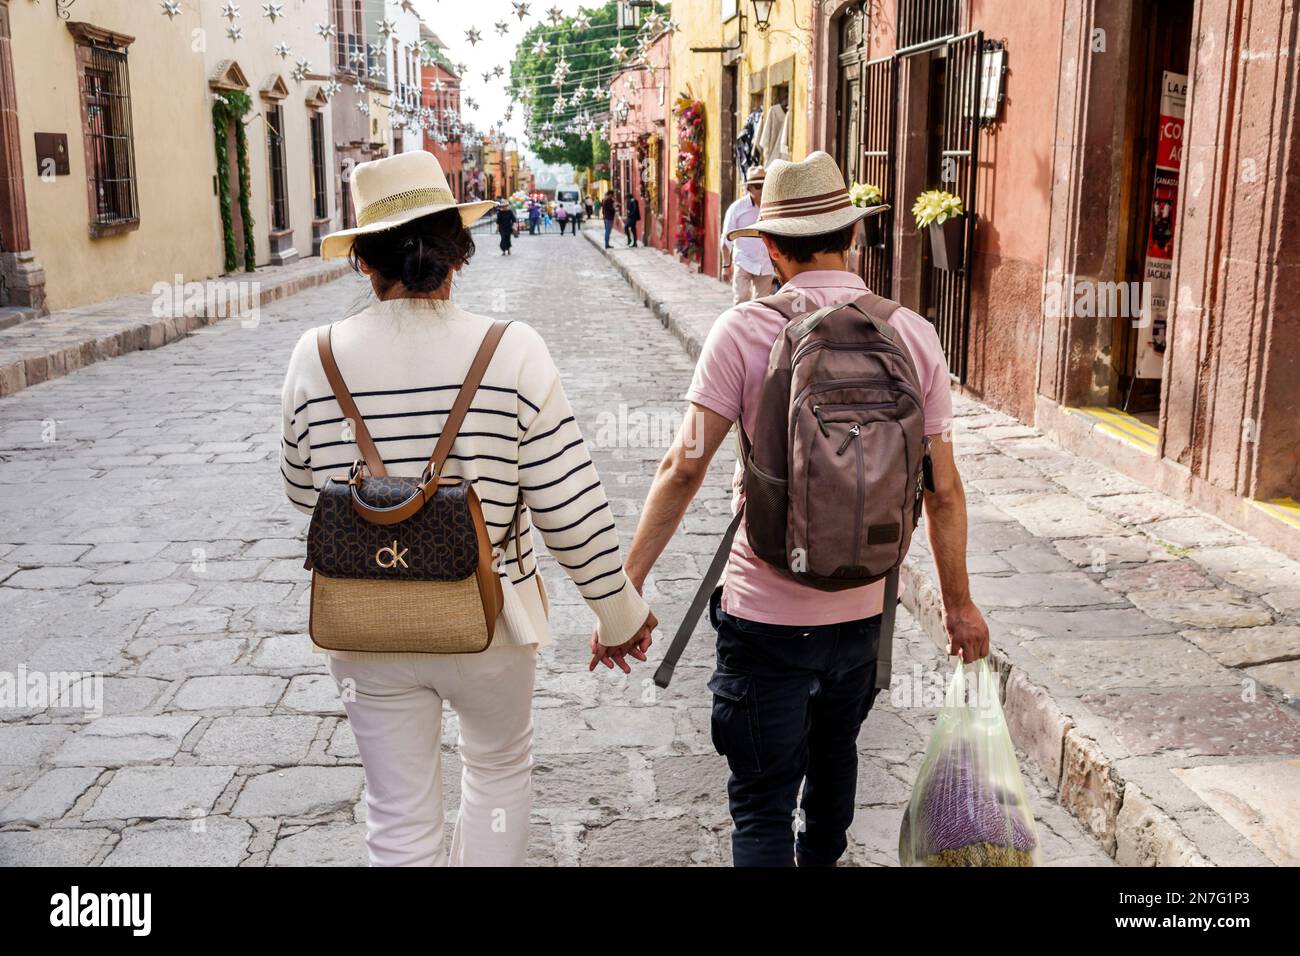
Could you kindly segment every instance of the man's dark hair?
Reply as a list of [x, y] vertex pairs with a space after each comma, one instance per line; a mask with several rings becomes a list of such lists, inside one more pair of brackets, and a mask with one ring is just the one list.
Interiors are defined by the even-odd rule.
[[389, 230], [356, 236], [349, 257], [353, 268], [359, 270], [359, 262], [363, 262], [391, 284], [399, 281], [412, 293], [428, 293], [440, 288], [456, 266], [467, 265], [475, 252], [475, 244], [457, 209], [448, 209], [419, 218]]
[[837, 231], [805, 236], [785, 236], [769, 234], [780, 253], [791, 261], [799, 263], [808, 263], [817, 255], [823, 253], [840, 253], [846, 251], [851, 247], [854, 237], [857, 223], [855, 222]]

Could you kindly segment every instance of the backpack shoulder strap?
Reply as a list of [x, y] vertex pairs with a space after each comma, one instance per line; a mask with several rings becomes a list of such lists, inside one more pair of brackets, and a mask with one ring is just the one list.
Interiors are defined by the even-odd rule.
[[889, 324], [889, 320], [900, 307], [899, 303], [876, 294], [868, 292], [851, 304], [873, 323], [879, 333], [891, 341], [897, 340], [897, 331]]
[[441, 432], [430, 459], [431, 477], [436, 478], [440, 476], [468, 410], [501, 339], [511, 322], [497, 319], [489, 328], [476, 354]]
[[318, 353], [327, 379], [344, 417], [352, 423], [356, 443], [370, 473], [374, 477], [387, 476], [384, 464], [337, 365], [332, 350], [332, 325], [320, 327], [317, 332]]

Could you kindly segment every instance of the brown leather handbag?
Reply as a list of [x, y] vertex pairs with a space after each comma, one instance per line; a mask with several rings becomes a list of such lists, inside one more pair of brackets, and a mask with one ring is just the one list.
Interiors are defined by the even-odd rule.
[[[449, 654], [482, 652], [490, 645], [503, 601], [502, 586], [480, 503], [471, 483], [443, 476], [443, 468], [480, 382], [509, 323], [499, 320], [490, 327], [473, 361], [421, 477], [390, 477], [333, 357], [330, 326], [318, 330], [318, 350], [325, 373], [346, 420], [351, 421], [361, 456], [346, 477], [331, 477], [319, 493], [309, 529], [307, 566], [312, 572], [309, 636], [321, 649], [356, 652]], [[520, 508], [517, 504], [513, 524], [518, 548]]]

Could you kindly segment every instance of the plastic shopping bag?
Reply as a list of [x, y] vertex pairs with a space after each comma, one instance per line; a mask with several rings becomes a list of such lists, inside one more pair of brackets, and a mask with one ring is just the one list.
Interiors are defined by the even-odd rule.
[[951, 680], [903, 819], [899, 841], [899, 860], [903, 866], [1032, 866], [1038, 863], [1038, 840], [1032, 811], [1028, 803], [1016, 755], [998, 696], [998, 681], [986, 658], [969, 664], [959, 664]]

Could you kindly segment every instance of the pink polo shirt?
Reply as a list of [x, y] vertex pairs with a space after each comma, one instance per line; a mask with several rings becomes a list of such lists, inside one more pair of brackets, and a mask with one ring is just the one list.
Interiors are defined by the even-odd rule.
[[[703, 347], [686, 399], [734, 421], [739, 418], [748, 436], [753, 435], [753, 418], [772, 347], [786, 322], [775, 310], [749, 302], [731, 308], [716, 320]], [[819, 591], [789, 579], [755, 555], [747, 542], [743, 522], [734, 541], [724, 576], [722, 608], [729, 615], [775, 625], [815, 626], [869, 618], [881, 612], [884, 583], [836, 592]], [[952, 408], [949, 373], [936, 331], [928, 321], [905, 307], [898, 309], [889, 321], [906, 343], [917, 369], [924, 398], [925, 434], [938, 435], [951, 428]], [[854, 301], [868, 291], [860, 277], [847, 271], [815, 271], [799, 274], [785, 285], [805, 291], [810, 309]], [[738, 461], [734, 479], [733, 514], [742, 504], [741, 469]]]

